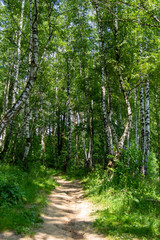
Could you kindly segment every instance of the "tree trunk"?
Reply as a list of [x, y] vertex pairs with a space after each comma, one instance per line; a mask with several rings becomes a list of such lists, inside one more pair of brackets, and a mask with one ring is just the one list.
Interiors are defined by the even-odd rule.
[[[25, 126], [26, 130], [25, 128], [26, 136], [26, 144], [23, 157], [24, 166], [27, 167], [26, 160], [28, 156], [31, 144], [30, 137], [30, 104], [29, 97], [26, 101], [25, 108]], [[31, 30], [30, 36], [29, 53], [29, 66], [31, 66], [32, 52], [33, 39], [32, 32]], [[32, 29], [32, 0], [30, 0], [30, 29]]]
[[68, 120], [67, 118], [68, 122], [67, 121], [68, 129], [68, 144], [67, 149], [68, 149], [66, 158], [64, 166], [64, 171], [68, 170], [67, 169], [67, 167], [71, 157], [71, 111], [70, 96], [70, 83], [71, 79], [70, 78], [69, 59], [68, 52], [67, 55], [67, 96], [68, 100], [67, 98], [68, 115]]
[[[137, 110], [137, 88], [135, 88], [135, 95], [134, 100], [135, 114], [135, 124], [134, 122], [135, 129], [135, 145], [137, 151], [139, 147], [138, 142], [138, 123], [137, 119], [138, 121]], [[137, 174], [137, 166], [138, 168], [137, 163], [137, 153], [136, 151], [135, 162], [135, 174]]]
[[94, 165], [93, 152], [94, 136], [93, 120], [93, 100], [91, 100], [90, 113], [91, 117], [90, 115], [90, 134], [89, 147], [88, 156], [88, 160], [89, 168], [92, 169]]
[[60, 115], [60, 111], [58, 111], [58, 121], [57, 126], [58, 142], [58, 156], [61, 156], [61, 154], [63, 146], [64, 138], [63, 140], [64, 136], [64, 132], [65, 122], [66, 116], [64, 112], [64, 115]]
[[140, 112], [141, 128], [141, 140], [140, 140], [142, 155], [142, 165], [140, 167], [140, 172], [141, 170], [143, 174], [144, 159], [145, 141], [145, 120], [144, 105], [144, 92], [142, 84], [140, 87]]
[[[132, 124], [132, 114], [131, 107], [129, 99], [129, 95], [127, 90], [125, 86], [125, 82], [121, 71], [120, 58], [120, 54], [118, 38], [119, 29], [118, 26], [118, 10], [116, 5], [115, 14], [114, 29], [115, 47], [116, 65], [121, 89], [125, 102], [127, 113], [127, 120], [124, 129], [123, 133], [118, 143], [118, 147], [115, 152], [115, 158], [119, 158], [121, 153], [122, 148], [123, 149], [126, 138], [128, 138], [129, 140], [131, 126]], [[110, 161], [108, 165], [109, 169], [111, 167], [115, 167], [114, 157], [113, 160]]]
[[144, 152], [145, 154], [144, 159], [143, 174], [146, 176], [148, 173], [148, 162], [150, 147], [150, 116], [149, 99], [149, 80], [147, 76], [147, 80], [145, 84], [145, 141]]
[[[12, 70], [11, 57], [12, 59], [11, 55], [11, 51], [9, 49], [9, 62], [8, 75], [8, 79], [5, 84], [3, 96], [3, 106], [2, 115], [3, 117], [6, 113], [8, 109], [9, 97], [10, 87]], [[5, 143], [6, 133], [6, 127], [0, 136], [0, 152], [3, 152]]]
[[[11, 106], [13, 106], [14, 105], [16, 101], [17, 89], [18, 83], [19, 67], [20, 63], [21, 47], [21, 40], [23, 24], [23, 18], [24, 10], [25, 0], [23, 0], [22, 3], [21, 16], [19, 26], [20, 24], [20, 29], [18, 35], [16, 30], [16, 34], [15, 43], [18, 47], [17, 50], [17, 52], [15, 52], [14, 57], [13, 77], [14, 77], [12, 93], [12, 99]], [[10, 74], [9, 73], [9, 77], [7, 82], [5, 92], [6, 90], [5, 97], [6, 102], [5, 105], [5, 110], [3, 113], [3, 117], [7, 112], [8, 102], [7, 95], [9, 95], [10, 78], [11, 78]], [[2, 145], [1, 149], [3, 152], [4, 147], [4, 143], [6, 135], [6, 129], [5, 127], [2, 133]], [[14, 122], [10, 127], [9, 135], [11, 136], [12, 134], [13, 127], [15, 124]], [[17, 37], [18, 39], [18, 44], [17, 41]], [[9, 65], [11, 65], [10, 62]]]
[[18, 84], [19, 68], [20, 63], [21, 51], [21, 39], [22, 35], [23, 21], [24, 10], [25, 0], [22, 0], [22, 5], [21, 14], [19, 31], [18, 38], [18, 46], [16, 60], [15, 71], [15, 75], [13, 87], [12, 102], [12, 107], [16, 102], [17, 88]]
[[30, 68], [29, 79], [25, 88], [19, 98], [9, 111], [3, 116], [2, 117], [0, 121], [0, 136], [3, 132], [3, 131], [11, 121], [17, 114], [21, 109], [24, 103], [25, 103], [29, 96], [33, 87], [35, 80], [36, 82], [38, 67], [38, 58], [39, 54], [38, 37], [38, 0], [34, 0], [34, 13], [33, 18], [32, 27], [31, 31], [33, 35], [33, 42], [32, 59]]
[[31, 144], [30, 137], [30, 112], [29, 99], [27, 99], [25, 107], [25, 126], [26, 140], [26, 144], [23, 157], [22, 161], [23, 161], [25, 167], [27, 167], [26, 160], [28, 156]]
[[78, 153], [79, 149], [79, 137], [77, 133], [76, 136], [76, 161], [77, 165], [81, 164], [79, 162], [79, 157]]
[[85, 160], [86, 165], [88, 165], [88, 160], [86, 148], [85, 137], [85, 132], [86, 131], [82, 130], [82, 139], [83, 149]]
[[110, 139], [111, 135], [110, 131], [109, 130], [108, 120], [108, 116], [106, 108], [105, 90], [105, 86], [104, 81], [105, 83], [104, 76], [105, 76], [104, 72], [104, 68], [102, 66], [101, 73], [101, 98], [102, 104], [103, 118], [104, 130], [106, 142], [107, 148], [107, 154], [112, 154], [112, 143]]
[[135, 144], [137, 151], [138, 149], [138, 125], [137, 118], [138, 120], [137, 113], [137, 89], [136, 87], [135, 92], [134, 104], [135, 108]]
[[94, 165], [93, 152], [94, 136], [93, 119], [93, 99], [91, 102], [90, 108], [89, 125], [89, 144], [88, 153], [86, 149], [85, 132], [85, 126], [84, 113], [81, 114], [82, 118], [81, 116], [81, 122], [83, 127], [82, 134], [82, 141], [83, 149], [85, 160], [85, 166], [90, 169], [92, 169]]
[[42, 160], [44, 166], [45, 158], [45, 139], [46, 129], [44, 126], [41, 130], [41, 155], [40, 156]]
[[116, 132], [112, 123], [112, 94], [110, 86], [109, 78], [107, 74], [106, 73], [107, 85], [108, 101], [108, 119], [109, 123], [108, 125], [110, 136], [110, 154], [112, 155], [114, 154], [113, 143], [113, 136], [115, 141], [116, 147], [118, 147], [118, 140]]
[[116, 43], [115, 52], [116, 54], [117, 70], [120, 82], [121, 89], [123, 94], [127, 110], [127, 116], [128, 114], [126, 125], [125, 123], [125, 128], [123, 133], [119, 141], [118, 146], [118, 152], [120, 152], [123, 148], [125, 140], [127, 136], [129, 137], [132, 121], [132, 115], [131, 106], [129, 100], [129, 96], [127, 91], [125, 87], [125, 83], [122, 75], [120, 63], [120, 53], [118, 45], [118, 38], [117, 40], [118, 34], [118, 30], [119, 32], [118, 25], [118, 16], [117, 9], [116, 7], [115, 14], [115, 21], [114, 28], [115, 32], [114, 34]]
[[[106, 66], [106, 60], [105, 62], [106, 57], [105, 56], [104, 41], [102, 25], [102, 23], [98, 7], [97, 2], [95, 6], [97, 17], [98, 23], [99, 35], [101, 43], [101, 50], [102, 54], [101, 59], [101, 100], [102, 104], [103, 120], [105, 137], [107, 148], [107, 154], [113, 154], [113, 148], [112, 135], [111, 128], [109, 127], [107, 110], [106, 105], [105, 86], [106, 78], [108, 78], [108, 74]], [[110, 116], [111, 118], [111, 115]]]
[[83, 130], [82, 131], [82, 142], [84, 155], [85, 161], [85, 165], [88, 166], [89, 166], [88, 161], [88, 156], [86, 148], [85, 133], [85, 124], [84, 113], [85, 112], [81, 113], [81, 121]]

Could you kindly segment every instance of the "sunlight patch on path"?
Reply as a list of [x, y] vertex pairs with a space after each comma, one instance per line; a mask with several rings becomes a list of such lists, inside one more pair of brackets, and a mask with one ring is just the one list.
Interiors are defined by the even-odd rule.
[[[45, 210], [44, 214], [42, 216], [44, 222], [41, 228], [37, 232], [34, 237], [20, 237], [16, 235], [9, 233], [4, 234], [4, 238], [0, 239], [15, 240], [70, 240], [79, 239], [84, 240], [82, 239], [89, 240], [103, 240], [108, 239], [95, 233], [92, 226], [94, 219], [90, 215], [92, 211], [92, 204], [83, 198], [83, 191], [81, 185], [79, 181], [70, 182], [62, 179], [58, 177], [55, 177], [56, 181], [61, 185], [55, 189], [49, 196], [49, 204]], [[8, 236], [5, 234], [10, 234]]]

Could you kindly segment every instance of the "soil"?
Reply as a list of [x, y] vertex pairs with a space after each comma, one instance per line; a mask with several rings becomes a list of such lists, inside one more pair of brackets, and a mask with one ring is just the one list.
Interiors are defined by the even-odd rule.
[[70, 182], [62, 179], [56, 176], [55, 180], [59, 183], [59, 187], [56, 188], [49, 196], [49, 203], [42, 216], [44, 222], [42, 226], [33, 237], [21, 237], [16, 235], [12, 232], [4, 233], [0, 234], [0, 240], [44, 240], [70, 240], [79, 239], [84, 240], [82, 239], [89, 240], [99, 240], [108, 239], [98, 234], [94, 231], [93, 226], [94, 217], [90, 214], [93, 212], [93, 205], [85, 199], [84, 200], [82, 187], [79, 181]]

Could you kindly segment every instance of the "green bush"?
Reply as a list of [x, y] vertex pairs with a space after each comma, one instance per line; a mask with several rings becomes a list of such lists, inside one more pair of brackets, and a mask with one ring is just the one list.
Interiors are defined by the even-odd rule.
[[[145, 240], [148, 239], [152, 239], [156, 240], [160, 239], [160, 223], [159, 219], [160, 211], [160, 183], [151, 179], [147, 177], [146, 178], [140, 174], [134, 174], [134, 164], [133, 168], [129, 168], [126, 161], [126, 164], [124, 166], [124, 158], [122, 162], [117, 160], [117, 166], [121, 172], [117, 172], [115, 169], [113, 175], [109, 174], [106, 170], [100, 169], [99, 167], [93, 172], [88, 175], [83, 182], [85, 191], [87, 196], [95, 205], [95, 210], [96, 220], [93, 225], [102, 233], [106, 234], [109, 239], [127, 239], [141, 239]], [[157, 172], [150, 172], [151, 176], [155, 177]], [[153, 159], [152, 156], [152, 164], [155, 164]], [[128, 160], [127, 156], [126, 160]]]
[[0, 164], [0, 231], [6, 231], [11, 230], [21, 234], [31, 234], [35, 228], [39, 227], [42, 220], [40, 216], [42, 209], [47, 203], [47, 198], [46, 194], [50, 193], [55, 187], [56, 183], [52, 176], [56, 174], [54, 170], [46, 168], [46, 167], [39, 164], [35, 165], [35, 163], [31, 170], [30, 168], [28, 173], [25, 172], [18, 167], [14, 166], [10, 166], [5, 164]]
[[159, 166], [158, 161], [155, 155], [156, 154], [151, 151], [149, 155], [148, 166], [148, 177], [154, 180], [157, 180], [158, 179], [159, 171]]
[[5, 181], [1, 182], [0, 183], [0, 206], [5, 205], [10, 205], [19, 203], [26, 200], [25, 195], [23, 191], [19, 188], [19, 186], [11, 182], [10, 183]]

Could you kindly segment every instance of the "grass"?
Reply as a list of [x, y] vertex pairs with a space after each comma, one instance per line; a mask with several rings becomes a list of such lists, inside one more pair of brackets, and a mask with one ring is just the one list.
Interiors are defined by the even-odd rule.
[[103, 233], [110, 239], [127, 239], [125, 240], [134, 239], [138, 239], [149, 240], [147, 239], [160, 240], [160, 185], [158, 181], [154, 181], [149, 179], [145, 179], [139, 178], [132, 179], [132, 184], [127, 185], [123, 183], [121, 178], [121, 184], [115, 183], [113, 178], [113, 181], [109, 181], [104, 171], [95, 171], [86, 177], [82, 180], [84, 185], [85, 193], [89, 200], [94, 203], [95, 209], [96, 221], [94, 222], [94, 226], [99, 232]]
[[119, 240], [123, 239], [128, 240], [159, 240], [160, 238], [160, 184], [157, 180], [149, 179], [145, 179], [141, 176], [133, 177], [129, 175], [125, 174], [121, 175], [117, 175], [111, 180], [107, 175], [105, 171], [99, 168], [88, 174], [82, 171], [82, 168], [79, 172], [78, 170], [70, 171], [65, 177], [70, 180], [77, 179], [81, 180], [85, 193], [86, 197], [94, 204], [94, 214], [96, 219], [94, 223], [94, 226], [97, 231], [104, 234], [108, 239], [115, 240]]
[[43, 166], [34, 167], [29, 173], [27, 173], [14, 166], [4, 165], [0, 165], [0, 231], [7, 231], [12, 230], [19, 234], [33, 234], [35, 229], [41, 225], [42, 221], [40, 214], [43, 210], [43, 209], [47, 204], [47, 196], [57, 185], [55, 181], [52, 176], [56, 175], [57, 173], [56, 171], [47, 169]]
[[[94, 172], [88, 173], [81, 169], [75, 169], [68, 174], [61, 174], [61, 177], [71, 180], [77, 179], [81, 180], [84, 188], [86, 197], [95, 204], [94, 214], [96, 218], [93, 226], [100, 232], [107, 236], [108, 239], [115, 240], [115, 239], [119, 240], [124, 239], [128, 240], [132, 239], [137, 240], [160, 240], [160, 184], [157, 180], [145, 179], [140, 176], [136, 177], [132, 177], [129, 175], [117, 175], [111, 180], [107, 175], [105, 171], [97, 168]], [[42, 222], [40, 215], [47, 203], [47, 195], [55, 188], [56, 183], [52, 176], [57, 175], [57, 171], [48, 169], [43, 166], [34, 167], [28, 174], [16, 167], [5, 165], [0, 165], [0, 231], [5, 231], [12, 230], [20, 234], [26, 234], [30, 235], [34, 234], [34, 230], [40, 226]]]

